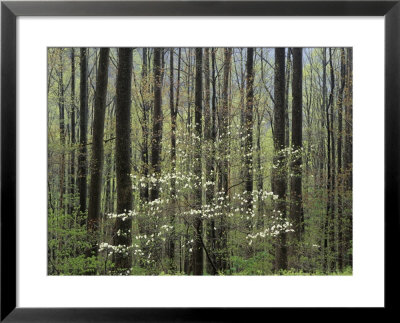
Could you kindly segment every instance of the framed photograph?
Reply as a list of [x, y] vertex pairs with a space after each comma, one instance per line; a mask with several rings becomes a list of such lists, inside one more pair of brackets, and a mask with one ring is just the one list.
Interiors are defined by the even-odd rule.
[[70, 322], [99, 321], [235, 321], [239, 310], [251, 315], [278, 309], [311, 308], [359, 308], [394, 309], [396, 301], [390, 293], [399, 282], [394, 273], [399, 231], [399, 165], [400, 3], [396, 1], [3, 1], [1, 11], [1, 322], [33, 321]]

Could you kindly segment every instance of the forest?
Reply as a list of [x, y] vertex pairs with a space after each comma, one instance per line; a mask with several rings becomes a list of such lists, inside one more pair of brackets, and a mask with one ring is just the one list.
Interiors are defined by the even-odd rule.
[[48, 210], [47, 275], [352, 275], [352, 48], [47, 48]]

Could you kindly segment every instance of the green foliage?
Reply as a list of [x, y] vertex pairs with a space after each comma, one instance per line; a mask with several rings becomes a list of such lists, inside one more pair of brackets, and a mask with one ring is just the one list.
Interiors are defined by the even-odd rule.
[[77, 211], [70, 215], [64, 213], [63, 210], [54, 212], [49, 208], [48, 221], [48, 233], [49, 237], [48, 242], [48, 275], [83, 275], [81, 274], [91, 275], [96, 274], [97, 270], [102, 265], [102, 260], [94, 256], [87, 257], [85, 252], [91, 247], [90, 236], [87, 234], [86, 225], [81, 225], [77, 222], [86, 220], [85, 216], [79, 218]]
[[233, 275], [271, 275], [273, 272], [273, 262], [274, 258], [269, 252], [261, 251], [255, 254], [254, 256], [247, 259], [242, 257], [236, 256], [231, 257], [232, 266], [229, 272]]
[[273, 275], [286, 276], [328, 276], [326, 275], [335, 276], [351, 276], [352, 274], [352, 268], [350, 267], [346, 267], [342, 272], [336, 271], [329, 273], [319, 270], [314, 271], [316, 272], [305, 272], [302, 270], [297, 270], [293, 269], [287, 270], [280, 270], [276, 273]]
[[[138, 275], [138, 276], [142, 275], [146, 275], [147, 273], [145, 268], [138, 266], [133, 266], [131, 271], [131, 275]], [[162, 274], [163, 273], [159, 274], [162, 275]]]

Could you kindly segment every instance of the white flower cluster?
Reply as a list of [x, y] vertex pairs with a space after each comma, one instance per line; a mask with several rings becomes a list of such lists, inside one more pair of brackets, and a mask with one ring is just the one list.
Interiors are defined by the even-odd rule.
[[260, 238], [264, 238], [268, 236], [271, 237], [275, 237], [282, 233], [295, 232], [292, 228], [292, 224], [287, 221], [286, 221], [281, 224], [275, 224], [271, 226], [260, 232], [258, 232], [254, 234], [248, 234], [245, 238], [249, 240], [249, 245], [251, 245], [254, 239]]
[[[194, 241], [192, 238], [191, 240], [186, 242], [186, 244], [189, 249], [188, 250], [190, 254], [193, 251]], [[185, 244], [182, 244], [181, 247], [184, 248], [185, 248]]]
[[118, 236], [123, 236], [125, 237], [132, 231], [129, 229], [125, 232], [120, 229], [116, 232], [117, 237]]
[[167, 233], [170, 229], [171, 231], [174, 227], [171, 225], [163, 225], [159, 228], [166, 231]]
[[303, 147], [297, 148], [299, 149], [294, 149], [294, 147], [287, 147], [283, 149], [279, 152], [285, 154], [287, 156], [293, 156], [293, 154], [296, 158], [296, 155], [301, 155], [303, 153], [304, 149]]
[[100, 243], [98, 251], [100, 252], [107, 251], [105, 252], [109, 255], [112, 255], [113, 253], [120, 254], [126, 256], [130, 255], [129, 254], [129, 252], [132, 247], [133, 246], [120, 245], [116, 246], [106, 243], [102, 242], [104, 243]]
[[127, 220], [128, 218], [132, 218], [137, 215], [137, 212], [131, 210], [129, 211], [124, 210], [126, 212], [119, 214], [108, 213], [107, 216], [110, 219], [114, 219], [119, 218], [123, 221]]
[[[182, 187], [186, 190], [187, 189], [192, 190], [193, 188], [197, 188], [201, 186], [201, 178], [191, 172], [184, 173], [177, 171], [174, 173], [165, 173], [161, 176], [154, 174], [149, 174], [146, 176], [131, 175], [133, 182], [132, 186], [135, 191], [142, 187], [150, 186], [156, 187], [158, 184], [160, 187], [160, 191], [163, 191], [163, 185], [169, 185], [172, 179], [174, 179], [176, 183], [177, 187]], [[181, 189], [178, 188], [177, 193], [181, 192]], [[169, 187], [164, 187], [164, 189], [168, 189]]]
[[253, 191], [253, 195], [254, 193], [254, 192], [258, 193], [256, 194], [256, 198], [257, 196], [261, 196], [261, 199], [264, 200], [268, 198], [270, 196], [272, 196], [273, 200], [277, 200], [279, 197], [279, 196], [274, 194], [273, 192], [263, 191], [258, 192], [258, 191]]

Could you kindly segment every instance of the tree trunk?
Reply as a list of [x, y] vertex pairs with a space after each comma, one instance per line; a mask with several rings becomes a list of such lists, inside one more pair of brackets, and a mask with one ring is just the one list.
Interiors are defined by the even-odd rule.
[[291, 183], [290, 187], [291, 191], [290, 196], [291, 200], [290, 209], [290, 222], [294, 231], [289, 236], [290, 241], [289, 252], [289, 268], [299, 268], [299, 246], [303, 229], [304, 222], [302, 218], [302, 117], [303, 113], [302, 108], [302, 48], [293, 48], [293, 70], [292, 93], [292, 142], [291, 179]]
[[[215, 68], [216, 70], [215, 55], [216, 49], [211, 47], [211, 60], [212, 64], [211, 69], [211, 76], [212, 92], [211, 103], [210, 120], [208, 120], [207, 113], [210, 97], [209, 80], [210, 77], [209, 72], [208, 49], [206, 49], [205, 78], [206, 95], [205, 122], [206, 135], [209, 135], [209, 139], [208, 146], [210, 149], [207, 161], [207, 168], [206, 181], [214, 184], [210, 185], [206, 185], [206, 203], [211, 204], [214, 197], [215, 191], [216, 174], [215, 159], [216, 127], [217, 114], [216, 99], [216, 81]], [[208, 225], [207, 236], [209, 253], [211, 257], [207, 257], [207, 272], [215, 275], [217, 274], [216, 267], [216, 240], [215, 219], [211, 218]]]
[[[161, 92], [161, 55], [162, 49], [158, 48], [154, 48], [154, 100], [153, 123], [153, 129], [151, 151], [151, 164], [154, 175], [158, 178], [161, 172], [161, 153], [162, 145], [161, 147], [162, 133], [163, 119], [161, 107], [161, 99], [162, 101]], [[150, 190], [150, 201], [153, 201], [159, 198], [159, 184], [151, 187]]]
[[290, 146], [290, 140], [289, 121], [289, 94], [290, 82], [292, 65], [291, 58], [291, 51], [288, 47], [287, 54], [286, 77], [285, 96], [285, 146], [288, 147]]
[[167, 253], [169, 258], [170, 265], [170, 269], [173, 273], [176, 269], [174, 257], [175, 259], [175, 214], [177, 206], [176, 185], [176, 180], [174, 176], [176, 175], [176, 135], [177, 117], [179, 94], [180, 65], [181, 53], [181, 48], [179, 48], [178, 61], [178, 65], [177, 96], [176, 107], [174, 100], [174, 51], [172, 47], [170, 50], [170, 103], [171, 125], [171, 172], [173, 176], [171, 176], [171, 192], [170, 192], [172, 200], [172, 211], [170, 215], [170, 224], [172, 228], [171, 232], [168, 239]]
[[71, 153], [70, 178], [71, 178], [70, 191], [70, 215], [75, 207], [75, 201], [74, 197], [75, 193], [75, 149], [76, 139], [75, 132], [76, 134], [75, 125], [75, 53], [74, 48], [71, 48], [71, 144], [72, 148]]
[[336, 183], [335, 164], [336, 156], [335, 152], [334, 127], [334, 97], [335, 79], [333, 67], [332, 54], [332, 50], [333, 49], [329, 48], [330, 63], [331, 89], [329, 100], [330, 113], [330, 123], [328, 129], [330, 133], [331, 143], [331, 187], [330, 192], [328, 191], [329, 196], [330, 212], [329, 219], [330, 223], [329, 228], [329, 238], [330, 258], [330, 262], [329, 266], [331, 271], [335, 271], [336, 267], [336, 260], [337, 256], [336, 252], [335, 229], [335, 189]]
[[[220, 154], [221, 158], [220, 163], [220, 176], [219, 183], [220, 193], [222, 193], [225, 200], [228, 201], [229, 197], [228, 185], [228, 176], [229, 172], [228, 167], [229, 165], [227, 156], [229, 152], [229, 137], [228, 133], [229, 121], [229, 78], [231, 67], [232, 48], [225, 48], [224, 51], [223, 85], [222, 94], [222, 108], [219, 114], [220, 146]], [[219, 249], [218, 269], [222, 271], [226, 270], [228, 266], [228, 252], [227, 248], [228, 232], [226, 214], [221, 215], [218, 237]]]
[[247, 201], [246, 202], [247, 206], [246, 217], [248, 219], [246, 225], [249, 232], [250, 232], [252, 227], [251, 220], [254, 214], [253, 209], [253, 199], [252, 195], [253, 187], [253, 109], [254, 93], [253, 89], [254, 79], [253, 60], [254, 54], [254, 48], [247, 48], [246, 75], [246, 103], [244, 123], [245, 134], [245, 138], [244, 155], [245, 167], [244, 172], [246, 196]]
[[[347, 78], [345, 94], [345, 143], [343, 161], [343, 170], [345, 173], [345, 187], [347, 198], [347, 209], [352, 210], [352, 151], [353, 147], [352, 142], [352, 130], [353, 132], [352, 123], [353, 110], [352, 102], [353, 90], [352, 92], [353, 83], [352, 68], [353, 52], [352, 48], [347, 48], [347, 64], [346, 68], [347, 72]], [[346, 216], [346, 225], [345, 250], [346, 257], [344, 266], [352, 266], [352, 215], [351, 211]]]
[[[149, 189], [147, 181], [147, 177], [149, 170], [148, 142], [148, 112], [150, 108], [149, 103], [147, 98], [150, 93], [148, 75], [148, 63], [147, 65], [148, 49], [143, 47], [143, 53], [142, 76], [142, 94], [143, 98], [142, 117], [142, 143], [141, 152], [142, 168], [141, 173], [144, 180], [140, 188], [140, 197], [142, 202], [145, 203], [149, 201]], [[144, 233], [144, 229], [140, 224], [140, 233]]]
[[262, 164], [261, 157], [262, 159], [261, 142], [261, 127], [262, 119], [258, 113], [257, 118], [258, 116], [257, 123], [257, 142], [256, 146], [257, 154], [257, 166], [258, 170], [257, 181], [258, 199], [257, 206], [258, 215], [257, 224], [257, 229], [262, 229], [264, 226], [264, 213], [263, 215], [264, 207], [264, 201], [262, 200], [263, 188], [263, 177], [264, 179], [262, 168], [263, 170]]
[[195, 216], [194, 222], [195, 234], [193, 253], [193, 271], [194, 275], [203, 275], [203, 258], [202, 235], [203, 230], [201, 209], [202, 209], [202, 149], [202, 80], [202, 72], [203, 57], [202, 48], [196, 48], [196, 67], [195, 90], [195, 135], [194, 158], [194, 173], [198, 180], [198, 184], [195, 188], [195, 208], [198, 212]]
[[[274, 90], [274, 98], [275, 102], [274, 113], [274, 146], [275, 150], [274, 163], [276, 170], [274, 173], [274, 194], [279, 196], [276, 204], [275, 209], [278, 214], [280, 225], [286, 222], [286, 177], [285, 156], [283, 151], [285, 147], [285, 72], [285, 48], [275, 48], [275, 67]], [[277, 237], [275, 267], [278, 270], [287, 268], [287, 257], [286, 234], [283, 230]]]
[[[128, 214], [132, 209], [133, 197], [132, 193], [131, 172], [131, 103], [132, 63], [132, 48], [120, 48], [118, 51], [118, 67], [116, 87], [116, 168], [117, 190], [117, 215], [123, 214], [127, 217], [117, 217], [113, 232], [114, 239], [113, 244], [116, 246], [122, 245], [124, 249], [132, 245], [132, 217]], [[118, 274], [129, 274], [131, 267], [131, 255], [130, 251], [121, 251], [115, 253], [115, 268]]]
[[84, 217], [83, 217], [86, 212], [87, 188], [87, 143], [88, 109], [88, 78], [87, 65], [88, 61], [87, 56], [87, 48], [81, 48], [80, 51], [80, 120], [80, 143], [78, 159], [78, 185], [80, 201], [80, 215], [81, 219], [80, 224], [83, 225], [84, 223]]
[[61, 145], [60, 166], [60, 172], [59, 176], [60, 182], [60, 197], [59, 208], [63, 213], [64, 204], [65, 182], [65, 99], [64, 95], [63, 72], [63, 50], [59, 48], [59, 69], [60, 67], [59, 74], [58, 87], [59, 103], [58, 101], [59, 109], [59, 119], [60, 141]]
[[[161, 93], [162, 83], [162, 71], [161, 62], [162, 48], [154, 48], [154, 98], [153, 121], [153, 129], [151, 147], [151, 158], [152, 176], [157, 179], [156, 183], [150, 187], [150, 201], [154, 201], [160, 198], [160, 185], [159, 180], [161, 173], [161, 163], [162, 141], [163, 121], [162, 108], [162, 97]], [[154, 247], [151, 257], [152, 260], [156, 262], [160, 262], [161, 254], [161, 247], [159, 239], [155, 238]], [[150, 219], [151, 223], [150, 226], [151, 226], [149, 234], [156, 234], [156, 228], [159, 218]]]
[[329, 231], [330, 219], [329, 221], [330, 213], [330, 201], [331, 181], [331, 177], [330, 148], [329, 113], [329, 106], [326, 102], [327, 91], [326, 80], [326, 67], [327, 63], [326, 52], [326, 48], [323, 48], [323, 107], [325, 110], [325, 124], [327, 136], [327, 168], [326, 191], [326, 209], [324, 229], [324, 256], [323, 263], [325, 272], [329, 272], [329, 258], [330, 254], [329, 249]]
[[341, 56], [341, 69], [340, 67], [341, 73], [340, 74], [341, 84], [339, 92], [338, 103], [338, 131], [337, 152], [338, 174], [338, 240], [338, 270], [341, 272], [343, 269], [344, 249], [343, 236], [343, 202], [342, 198], [343, 186], [342, 150], [343, 140], [343, 95], [346, 82], [345, 76], [346, 72], [346, 68], [345, 53], [344, 48], [340, 48]]
[[[88, 212], [88, 219], [87, 228], [89, 233], [94, 235], [94, 238], [97, 243], [97, 233], [99, 228], [100, 220], [101, 187], [102, 181], [102, 175], [104, 159], [104, 126], [106, 103], [108, 79], [109, 53], [109, 48], [102, 48], [100, 51], [99, 65], [96, 83], [96, 87], [93, 124], [93, 132], [92, 155], [90, 166], [91, 172], [89, 203]], [[93, 248], [94, 255], [97, 255], [97, 248]]]

